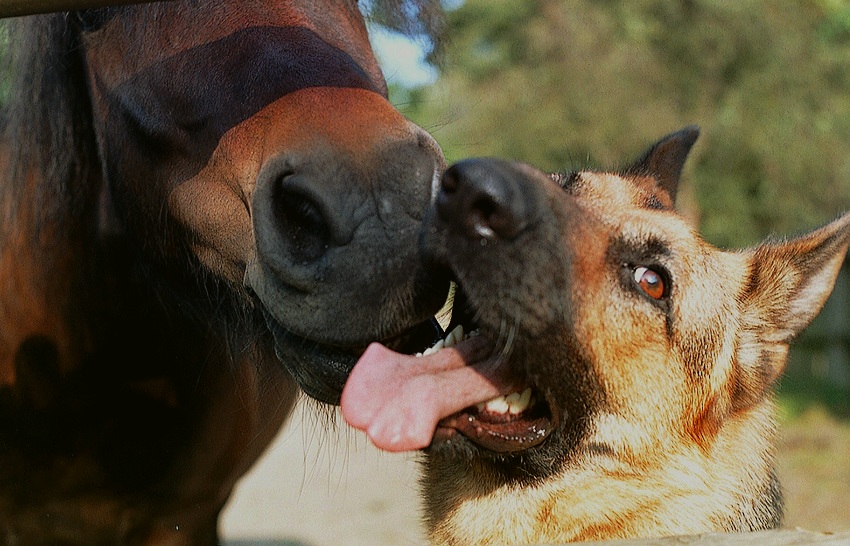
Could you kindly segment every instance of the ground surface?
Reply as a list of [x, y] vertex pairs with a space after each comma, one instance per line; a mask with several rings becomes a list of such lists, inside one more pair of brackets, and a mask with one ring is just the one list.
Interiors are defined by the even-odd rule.
[[782, 426], [779, 447], [779, 478], [784, 488], [786, 501], [786, 527], [800, 527], [825, 531], [850, 531], [850, 422], [834, 416], [821, 407], [814, 407]]
[[221, 528], [225, 546], [416, 546], [425, 544], [419, 522], [416, 478], [417, 465], [413, 456], [382, 453], [370, 445], [364, 436], [338, 424], [334, 430], [328, 430], [325, 419], [318, 417], [308, 404], [301, 404], [292, 419], [251, 473], [242, 480], [223, 517]]
[[[416, 464], [413, 456], [379, 453], [360, 435], [339, 426], [331, 432], [309, 407], [303, 405], [250, 475], [244, 478], [224, 514], [222, 532], [226, 546], [388, 546], [421, 545], [425, 543], [419, 526], [416, 486]], [[815, 405], [785, 419], [779, 445], [780, 475], [786, 494], [786, 526], [826, 531], [850, 531], [850, 422]]]

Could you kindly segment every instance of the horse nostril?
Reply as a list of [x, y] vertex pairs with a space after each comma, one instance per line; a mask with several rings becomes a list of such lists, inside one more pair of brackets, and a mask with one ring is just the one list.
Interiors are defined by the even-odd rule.
[[298, 188], [289, 187], [285, 178], [279, 181], [273, 196], [274, 202], [274, 215], [282, 238], [282, 242], [294, 262], [311, 263], [322, 257], [330, 246], [331, 232], [323, 210], [310, 196], [305, 194]]
[[441, 190], [437, 198], [437, 210], [441, 218], [449, 224], [453, 224], [468, 236], [480, 239], [510, 239], [515, 237], [527, 227], [531, 212], [528, 201], [523, 194], [517, 174], [501, 162], [481, 159], [473, 159], [460, 162], [449, 168], [443, 176]]

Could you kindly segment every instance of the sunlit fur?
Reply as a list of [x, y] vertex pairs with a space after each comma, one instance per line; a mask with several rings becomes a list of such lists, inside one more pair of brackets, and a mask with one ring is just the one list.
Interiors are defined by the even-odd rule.
[[[519, 319], [514, 362], [556, 405], [571, 403], [578, 413], [564, 413], [561, 425], [543, 444], [512, 456], [497, 456], [457, 438], [428, 452], [424, 464], [425, 517], [432, 543], [446, 545], [529, 544], [766, 529], [780, 525], [782, 496], [774, 472], [775, 411], [771, 389], [784, 367], [789, 343], [815, 316], [827, 298], [850, 243], [850, 213], [813, 233], [785, 242], [768, 242], [748, 251], [724, 252], [706, 243], [673, 209], [669, 189], [677, 184], [681, 163], [669, 174], [625, 170], [626, 174], [587, 171], [574, 174], [563, 190], [544, 175], [515, 171], [523, 184], [545, 187], [546, 211], [539, 223], [513, 241], [491, 242], [480, 252], [495, 253], [493, 264], [523, 272], [529, 284], [548, 287], [547, 299], [568, 303], [552, 307], [568, 310], [543, 327], [533, 320], [533, 337]], [[668, 270], [671, 284], [668, 300], [655, 303], [624, 281], [620, 269], [626, 261], [642, 266], [641, 259]], [[503, 273], [475, 267], [483, 258], [475, 255], [453, 259], [452, 269], [465, 280], [467, 293], [491, 292], [494, 298], [512, 297], [516, 289], [500, 282]], [[586, 362], [592, 393], [579, 390], [564, 377], [580, 362]], [[683, 158], [693, 141], [685, 131], [661, 141]], [[560, 263], [564, 283], [537, 272], [535, 264]], [[484, 315], [497, 304], [485, 295], [471, 302]], [[519, 297], [514, 300], [519, 315], [542, 304]], [[534, 245], [534, 241], [551, 241], [553, 230], [560, 234], [557, 245]]]

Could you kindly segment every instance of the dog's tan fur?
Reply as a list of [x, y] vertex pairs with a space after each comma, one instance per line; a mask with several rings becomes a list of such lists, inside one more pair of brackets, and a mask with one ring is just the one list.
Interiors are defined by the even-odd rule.
[[[781, 519], [780, 495], [774, 472], [775, 409], [771, 389], [785, 366], [790, 341], [815, 317], [829, 294], [850, 242], [850, 214], [803, 237], [784, 242], [767, 242], [750, 251], [724, 252], [706, 243], [672, 208], [682, 163], [696, 135], [678, 133], [658, 142], [637, 165], [623, 174], [587, 171], [571, 175], [564, 189], [524, 167], [516, 169], [525, 184], [543, 185], [550, 214], [535, 239], [550, 241], [544, 230], [558, 229], [560, 246], [544, 252], [570, 255], [566, 284], [542, 278], [537, 282], [551, 287], [551, 297], [569, 302], [554, 308], [570, 310], [568, 320], [558, 317], [534, 329], [537, 333], [562, 328], [562, 334], [525, 335], [520, 325], [516, 345], [525, 355], [560, 335], [588, 360], [603, 400], [585, 418], [582, 435], [565, 440], [564, 459], [551, 462], [552, 474], [521, 479], [506, 478], [498, 469], [506, 463], [522, 468], [522, 456], [505, 463], [441, 448], [427, 453], [423, 480], [429, 536], [436, 545], [522, 544], [657, 536], [718, 531], [742, 531], [776, 527]], [[611, 245], [624, 244], [639, 250], [658, 241], [667, 250], [660, 260], [673, 274], [667, 321], [651, 305], [622, 286]], [[523, 311], [545, 306], [527, 288], [513, 296]], [[532, 383], [558, 382], [559, 378], [536, 371], [534, 360], [522, 363]], [[489, 245], [480, 252], [506, 252], [502, 267], [517, 267], [507, 241]], [[465, 279], [489, 282], [487, 271], [465, 271]], [[525, 275], [537, 275], [530, 265]]]

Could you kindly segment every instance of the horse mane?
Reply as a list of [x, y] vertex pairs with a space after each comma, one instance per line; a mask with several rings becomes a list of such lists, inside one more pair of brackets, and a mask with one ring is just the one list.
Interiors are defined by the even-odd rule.
[[25, 201], [29, 210], [41, 212], [33, 219], [33, 234], [37, 235], [42, 224], [58, 218], [67, 212], [83, 214], [89, 213], [91, 188], [76, 181], [89, 179], [93, 173], [99, 172], [95, 139], [91, 123], [90, 106], [77, 36], [69, 27], [64, 13], [14, 19], [3, 23], [9, 39], [5, 70], [10, 89], [4, 111], [3, 139], [9, 155], [5, 178], [0, 185], [13, 220]]

